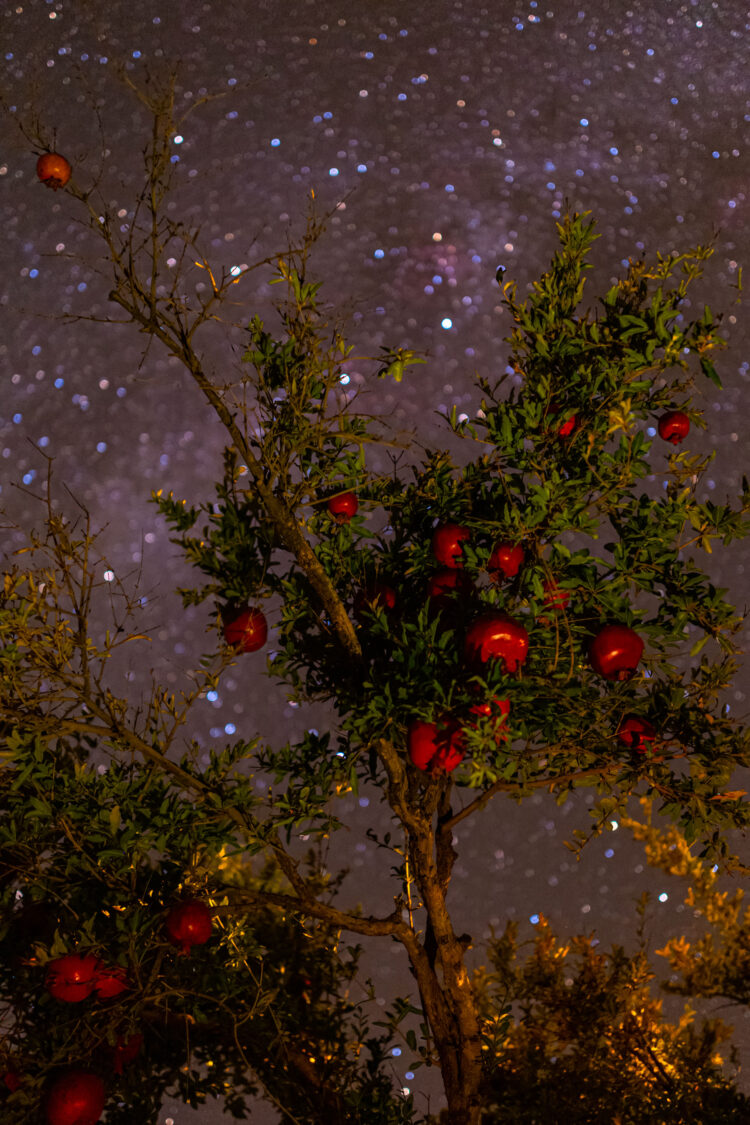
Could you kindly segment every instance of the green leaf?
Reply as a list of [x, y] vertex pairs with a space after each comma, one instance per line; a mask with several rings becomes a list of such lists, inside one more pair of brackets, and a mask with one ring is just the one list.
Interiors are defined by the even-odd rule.
[[702, 355], [699, 360], [701, 369], [706, 376], [720, 389], [722, 389], [722, 384], [718, 375], [712, 362]]

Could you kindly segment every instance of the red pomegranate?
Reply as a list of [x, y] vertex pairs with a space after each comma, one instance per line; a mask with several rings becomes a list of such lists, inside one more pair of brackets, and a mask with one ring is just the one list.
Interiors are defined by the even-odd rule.
[[48, 187], [56, 190], [64, 186], [70, 179], [72, 171], [70, 163], [60, 154], [52, 152], [41, 155], [38, 159], [36, 169], [38, 178]]
[[525, 554], [521, 546], [508, 543], [500, 543], [495, 546], [488, 562], [488, 570], [493, 581], [499, 581], [501, 573], [506, 579], [516, 576], [524, 560]]
[[466, 633], [465, 642], [465, 658], [471, 663], [484, 663], [490, 660], [498, 659], [502, 661], [505, 671], [513, 673], [527, 658], [529, 643], [527, 631], [522, 625], [509, 615], [502, 612], [493, 611], [484, 614], [475, 620]]
[[433, 534], [432, 545], [433, 554], [441, 566], [449, 568], [463, 568], [462, 543], [470, 539], [470, 532], [468, 528], [452, 522], [438, 525]]
[[223, 634], [226, 643], [240, 652], [248, 653], [261, 649], [267, 641], [268, 629], [267, 621], [264, 614], [257, 608], [247, 607], [224, 618]]
[[193, 945], [203, 944], [209, 940], [212, 930], [211, 914], [207, 906], [198, 900], [191, 899], [180, 903], [171, 909], [167, 917], [165, 925], [169, 940], [179, 947], [180, 955], [188, 955]]
[[131, 987], [125, 969], [119, 966], [107, 967], [101, 963], [96, 975], [95, 991], [99, 999], [112, 999]]
[[22, 1076], [11, 1066], [2, 1074], [2, 1080], [7, 1089], [12, 1093], [19, 1089], [23, 1080]]
[[661, 417], [658, 422], [658, 434], [665, 440], [675, 445], [681, 443], [688, 434], [690, 427], [690, 420], [684, 412], [677, 410], [668, 412]]
[[125, 1040], [118, 1036], [116, 1046], [111, 1049], [113, 1058], [113, 1068], [118, 1075], [123, 1074], [123, 1067], [133, 1061], [137, 1056], [140, 1051], [143, 1041], [143, 1035], [140, 1033], [135, 1033]]
[[339, 524], [348, 523], [358, 510], [358, 501], [356, 496], [353, 492], [349, 491], [330, 498], [327, 503], [327, 507], [329, 512]]
[[611, 624], [603, 627], [589, 643], [589, 655], [592, 666], [597, 673], [610, 680], [624, 681], [632, 678], [643, 653], [644, 643], [635, 631], [621, 624]]
[[97, 1125], [105, 1105], [105, 1090], [103, 1082], [96, 1074], [82, 1069], [74, 1068], [57, 1079], [50, 1088], [45, 1107], [47, 1125]]
[[[578, 421], [574, 413], [562, 422], [556, 431], [558, 437], [564, 438], [571, 435], [577, 427]], [[560, 413], [561, 407], [556, 404], [550, 404], [546, 413], [555, 417]]]
[[[506, 726], [506, 720], [510, 710], [510, 701], [494, 696], [491, 700], [478, 704], [473, 705], [470, 709], [470, 714], [477, 716], [478, 722], [488, 719], [492, 721], [493, 734], [504, 742], [508, 737]], [[471, 728], [477, 729], [477, 722]]]
[[616, 734], [619, 742], [629, 749], [644, 754], [651, 749], [656, 738], [656, 731], [653, 725], [647, 720], [639, 716], [631, 715], [626, 715], [618, 726]]
[[567, 606], [571, 597], [571, 591], [566, 589], [561, 589], [554, 580], [548, 579], [543, 582], [544, 598], [544, 604], [551, 609], [556, 610], [564, 610]]
[[396, 592], [391, 586], [378, 582], [373, 582], [364, 589], [358, 592], [354, 599], [353, 612], [356, 618], [360, 621], [364, 612], [373, 613], [379, 610], [389, 614], [396, 606]]
[[425, 772], [436, 773], [440, 771], [451, 772], [458, 766], [465, 756], [464, 736], [460, 726], [456, 721], [448, 717], [437, 724], [419, 720], [411, 723], [407, 733], [407, 749], [410, 760], [415, 767]]
[[464, 571], [454, 568], [443, 568], [431, 575], [428, 582], [428, 597], [440, 604], [445, 604], [453, 594], [460, 595], [467, 594], [474, 588], [472, 580]]
[[78, 954], [72, 953], [50, 961], [47, 967], [46, 986], [51, 995], [56, 999], [67, 1002], [79, 1002], [89, 997], [95, 988], [97, 972], [100, 962], [94, 954]]

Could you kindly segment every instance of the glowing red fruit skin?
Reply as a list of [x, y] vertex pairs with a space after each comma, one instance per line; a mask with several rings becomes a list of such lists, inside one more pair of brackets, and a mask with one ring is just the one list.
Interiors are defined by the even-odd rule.
[[257, 651], [266, 644], [268, 632], [268, 625], [264, 614], [258, 608], [247, 608], [224, 621], [223, 633], [225, 642], [239, 651], [245, 653]]
[[183, 955], [188, 955], [192, 946], [203, 944], [210, 939], [212, 928], [212, 924], [210, 910], [200, 900], [186, 900], [171, 909], [167, 917], [165, 925], [169, 940], [179, 947], [179, 952]]
[[45, 153], [38, 158], [36, 168], [38, 178], [49, 188], [56, 190], [64, 186], [70, 179], [72, 171], [70, 163], [59, 153]]
[[616, 732], [618, 741], [624, 746], [631, 750], [646, 754], [651, 748], [656, 738], [656, 731], [653, 725], [647, 720], [639, 716], [626, 715], [619, 725]]
[[47, 963], [46, 988], [55, 999], [67, 1002], [79, 1002], [89, 997], [95, 988], [97, 970], [100, 963], [94, 954], [68, 954]]
[[597, 673], [610, 680], [623, 681], [630, 679], [635, 673], [644, 649], [644, 643], [635, 631], [621, 624], [612, 624], [604, 627], [589, 643], [589, 655], [592, 666]]
[[509, 615], [501, 612], [490, 612], [476, 619], [467, 631], [465, 639], [465, 657], [469, 663], [485, 662], [496, 659], [502, 661], [505, 671], [512, 673], [526, 660], [528, 654], [529, 640], [526, 629]]
[[503, 721], [510, 711], [510, 704], [509, 700], [500, 698], [496, 696], [490, 701], [473, 705], [470, 709], [470, 713], [478, 716], [481, 718], [497, 718], [495, 713], [499, 712]]
[[80, 1069], [71, 1069], [53, 1083], [48, 1095], [45, 1108], [47, 1125], [97, 1125], [105, 1105], [105, 1090], [103, 1082], [96, 1074]]
[[2, 1080], [4, 1084], [11, 1093], [16, 1091], [22, 1085], [22, 1077], [15, 1069], [10, 1068], [2, 1075]]
[[461, 568], [464, 564], [462, 554], [462, 543], [470, 539], [470, 532], [467, 528], [452, 522], [448, 522], [438, 526], [433, 534], [432, 545], [433, 554], [441, 566], [449, 568]]
[[350, 491], [331, 498], [327, 504], [328, 511], [336, 520], [340, 524], [347, 523], [356, 513], [358, 509], [358, 501], [356, 495]]
[[[501, 741], [506, 741], [508, 737], [506, 726], [506, 721], [510, 711], [510, 701], [494, 696], [492, 700], [473, 705], [470, 709], [470, 714], [477, 716], [479, 721], [488, 719], [492, 721], [493, 732]], [[473, 723], [471, 729], [477, 729], [478, 723]]]
[[445, 604], [453, 595], [460, 595], [469, 593], [474, 587], [470, 577], [460, 569], [454, 568], [444, 568], [431, 575], [428, 581], [428, 597], [441, 604]]
[[113, 1068], [118, 1075], [123, 1074], [123, 1066], [128, 1064], [134, 1060], [140, 1051], [144, 1036], [140, 1033], [135, 1033], [125, 1040], [118, 1036], [116, 1046], [112, 1048], [113, 1062]]
[[454, 720], [448, 719], [439, 724], [418, 720], [410, 724], [407, 734], [407, 749], [410, 760], [415, 767], [425, 772], [435, 773], [439, 771], [450, 772], [458, 766], [465, 756], [464, 736], [460, 727]]
[[95, 987], [96, 994], [101, 999], [112, 999], [131, 987], [125, 970], [119, 966], [109, 967], [103, 966], [97, 973]]
[[410, 760], [415, 767], [421, 770], [427, 770], [436, 750], [438, 731], [437, 724], [419, 720], [410, 723], [407, 734], [407, 751]]
[[681, 443], [688, 434], [690, 427], [690, 422], [686, 414], [681, 411], [671, 411], [663, 415], [658, 422], [658, 431], [660, 436], [665, 440], [675, 445]]
[[516, 576], [525, 558], [525, 553], [522, 547], [507, 543], [502, 543], [495, 546], [488, 563], [488, 569], [495, 580], [500, 572], [506, 578], [511, 578]]
[[[556, 431], [557, 436], [563, 438], [570, 436], [574, 431], [579, 423], [576, 415], [572, 415], [559, 426]], [[554, 417], [560, 413], [561, 407], [556, 404], [551, 404], [548, 408], [548, 414]]]
[[555, 610], [564, 610], [567, 606], [571, 597], [571, 591], [559, 588], [554, 580], [547, 580], [543, 582], [543, 588], [545, 595], [544, 600], [544, 604], [548, 607]]

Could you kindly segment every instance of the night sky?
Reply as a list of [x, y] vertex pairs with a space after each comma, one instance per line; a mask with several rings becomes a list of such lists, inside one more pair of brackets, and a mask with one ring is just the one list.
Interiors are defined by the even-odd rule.
[[[699, 384], [708, 430], [689, 435], [692, 451], [718, 451], [701, 497], [735, 495], [748, 462], [750, 350], [744, 305], [735, 305], [738, 268], [749, 262], [748, 179], [750, 9], [738, 2], [495, 0], [422, 4], [375, 0], [263, 2], [7, 2], [0, 16], [3, 99], [15, 109], [0, 118], [0, 259], [0, 507], [23, 526], [42, 525], [44, 488], [46, 455], [53, 458], [53, 490], [66, 514], [76, 509], [64, 486], [89, 510], [112, 572], [146, 599], [139, 627], [153, 638], [121, 683], [135, 701], [152, 668], [171, 691], [186, 686], [185, 672], [218, 643], [208, 604], [185, 612], [173, 588], [193, 581], [148, 497], [153, 488], [171, 489], [193, 503], [212, 498], [226, 436], [184, 371], [133, 327], [61, 319], [61, 313], [119, 320], [101, 248], [75, 199], [37, 183], [35, 150], [13, 123], [38, 116], [46, 140], [71, 160], [75, 182], [86, 187], [101, 169], [101, 196], [125, 223], [143, 179], [141, 152], [148, 140], [148, 117], [113, 71], [118, 60], [136, 81], [181, 59], [178, 105], [206, 94], [226, 94], [189, 114], [174, 142], [176, 216], [201, 227], [200, 244], [216, 268], [243, 267], [281, 248], [301, 229], [312, 189], [322, 213], [344, 199], [312, 257], [326, 299], [345, 308], [356, 355], [375, 355], [382, 343], [430, 352], [427, 365], [411, 368], [402, 384], [373, 379], [374, 363], [352, 364], [351, 384], [368, 392], [370, 405], [429, 444], [442, 441], [440, 414], [455, 405], [469, 416], [480, 406], [472, 375], [500, 376], [506, 366], [510, 323], [494, 276], [499, 263], [524, 289], [549, 263], [564, 202], [594, 212], [599, 231], [587, 293], [603, 292], [631, 257], [687, 249], [719, 232], [701, 295], [725, 317], [729, 348], [716, 360], [725, 389]], [[585, 792], [561, 807], [539, 794], [519, 807], [501, 798], [460, 826], [451, 904], [476, 943], [511, 916], [528, 937], [541, 910], [561, 934], [592, 930], [605, 948], [634, 934], [636, 897], [650, 889], [652, 950], [671, 932], [699, 933], [677, 885], [645, 867], [644, 852], [620, 831], [592, 843], [578, 864], [562, 842], [587, 821]], [[264, 677], [264, 653], [243, 656], [227, 674], [218, 697], [195, 707], [190, 734], [209, 746], [236, 734], [285, 741], [327, 721], [323, 709], [291, 708], [282, 689]], [[366, 893], [372, 913], [391, 910], [390, 857], [366, 841], [365, 829], [386, 822], [377, 791], [341, 803], [351, 830], [332, 842], [328, 866], [352, 863], [341, 901], [351, 905]], [[235, 376], [246, 324], [255, 312], [272, 322], [271, 272], [258, 270], [237, 284], [224, 314], [236, 327], [213, 326], [197, 341], [217, 381]], [[383, 997], [411, 990], [405, 955], [396, 943], [371, 944], [366, 963]], [[711, 576], [744, 606], [747, 547], [742, 544], [713, 552]], [[422, 1069], [409, 1076], [403, 1056], [394, 1059], [394, 1075], [423, 1100], [438, 1087]], [[226, 1120], [215, 1106], [199, 1112], [170, 1104], [159, 1125]], [[746, 713], [747, 668], [729, 698], [733, 712]], [[737, 1013], [738, 1037], [748, 1060], [750, 1022]], [[23, 536], [8, 529], [2, 547], [8, 555], [23, 544]], [[666, 452], [653, 447], [655, 473], [666, 467]], [[186, 293], [202, 279], [194, 268], [185, 274]], [[105, 590], [100, 625], [107, 625]], [[265, 1110], [252, 1120], [276, 1120]]]

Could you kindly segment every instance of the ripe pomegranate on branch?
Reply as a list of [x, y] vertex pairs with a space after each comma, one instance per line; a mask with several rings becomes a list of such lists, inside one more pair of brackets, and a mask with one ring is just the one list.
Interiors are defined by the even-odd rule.
[[[478, 969], [450, 881], [464, 836], [491, 805], [497, 832], [504, 799], [571, 802], [574, 851], [624, 816], [633, 794], [658, 793], [660, 814], [701, 846], [710, 863], [739, 866], [728, 842], [750, 822], [742, 791], [726, 788], [734, 771], [750, 764], [750, 738], [721, 702], [733, 672], [741, 618], [702, 568], [704, 552], [748, 533], [749, 488], [733, 503], [705, 502], [697, 486], [708, 463], [688, 447], [702, 421], [693, 374], [719, 381], [710, 356], [722, 346], [716, 317], [680, 320], [688, 287], [711, 255], [706, 248], [632, 264], [592, 309], [580, 307], [595, 227], [587, 215], [566, 214], [553, 260], [524, 301], [503, 281], [510, 377], [478, 378], [472, 416], [448, 418], [445, 450], [401, 443], [341, 382], [351, 345], [311, 275], [311, 252], [326, 223], [312, 211], [299, 242], [267, 261], [282, 292], [271, 329], [254, 315], [238, 379], [220, 385], [209, 375], [202, 334], [237, 280], [221, 276], [164, 207], [175, 175], [170, 145], [179, 123], [173, 86], [138, 90], [154, 117], [138, 217], [127, 230], [98, 217], [82, 169], [44, 157], [37, 171], [106, 243], [117, 315], [182, 364], [186, 388], [225, 426], [227, 446], [213, 492], [186, 503], [161, 487], [151, 498], [197, 577], [179, 592], [184, 606], [207, 605], [212, 649], [190, 664], [189, 687], [179, 694], [155, 684], [144, 706], [126, 698], [104, 676], [118, 633], [94, 634], [76, 590], [93, 590], [90, 529], [73, 537], [50, 501], [38, 564], [8, 564], [0, 597], [0, 720], [10, 753], [0, 772], [4, 929], [0, 935], [0, 1000], [14, 1015], [3, 1049], [5, 1115], [13, 1125], [45, 1112], [51, 1125], [93, 1122], [103, 1113], [151, 1123], [166, 1089], [193, 1103], [220, 1096], [239, 1118], [256, 1090], [294, 1121], [402, 1125], [428, 1120], [392, 1080], [396, 1049], [440, 1072], [450, 1124], [576, 1120], [583, 1092], [613, 1121], [622, 1107], [610, 1092], [624, 1076], [640, 1120], [665, 1119], [664, 1073], [685, 1104], [738, 1121], [749, 1106], [715, 1062], [716, 1026], [688, 1036], [644, 997], [644, 962], [622, 953], [617, 979], [582, 938], [580, 988], [566, 985], [565, 957], [542, 922], [535, 956], [522, 966], [513, 926], [486, 946], [489, 968]], [[187, 737], [192, 705], [207, 695], [217, 702], [223, 675], [262, 662], [295, 705], [327, 704], [331, 727], [287, 740], [284, 730], [257, 731], [246, 714], [207, 748]], [[392, 904], [382, 908], [366, 883], [354, 891], [328, 865], [330, 837], [348, 823], [344, 798], [362, 787], [376, 794], [387, 822], [367, 831], [393, 882]], [[354, 988], [359, 954], [353, 934], [403, 950], [414, 980], [414, 996], [371, 1012]], [[177, 302], [159, 289], [169, 239], [180, 239], [213, 283], [209, 296]], [[402, 381], [416, 353], [382, 346], [369, 375]], [[388, 474], [375, 467], [370, 451], [400, 448]], [[126, 605], [134, 646], [140, 601]], [[590, 807], [575, 801], [581, 787], [592, 790]]]

